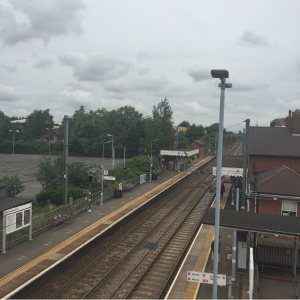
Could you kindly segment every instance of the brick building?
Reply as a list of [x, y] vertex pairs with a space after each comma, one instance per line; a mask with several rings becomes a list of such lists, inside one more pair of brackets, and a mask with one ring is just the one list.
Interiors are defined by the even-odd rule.
[[249, 168], [253, 168], [253, 170], [269, 170], [277, 168], [283, 165], [299, 173], [300, 173], [300, 111], [296, 110], [293, 114], [289, 110], [289, 115], [286, 119], [286, 127], [249, 127], [249, 134], [248, 151], [249, 157]]
[[205, 154], [205, 145], [202, 141], [198, 140], [195, 140], [193, 141], [189, 144], [190, 149], [191, 148], [197, 148], [199, 149], [199, 153], [197, 154], [197, 158], [200, 158], [204, 156]]
[[[289, 110], [289, 114], [285, 119], [286, 127], [250, 127], [249, 132], [248, 152], [249, 158], [249, 174], [250, 192], [248, 199], [248, 208], [250, 212], [279, 215], [284, 216], [284, 222], [289, 222], [289, 218], [300, 217], [300, 174], [300, 134], [300, 111], [296, 109], [293, 113]], [[293, 264], [292, 259], [292, 251], [295, 242], [297, 245], [298, 258], [300, 253], [300, 244], [298, 239], [293, 241], [293, 239], [285, 236], [268, 234], [257, 236], [257, 238], [255, 233], [255, 243], [257, 247], [257, 261], [263, 264], [278, 265], [284, 265], [289, 267]], [[300, 265], [298, 260], [297, 267]]]

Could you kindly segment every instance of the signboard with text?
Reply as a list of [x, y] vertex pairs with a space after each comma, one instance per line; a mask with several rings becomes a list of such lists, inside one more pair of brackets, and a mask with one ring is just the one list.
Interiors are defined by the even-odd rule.
[[9, 209], [3, 212], [3, 218], [6, 218], [6, 234], [8, 234], [23, 228], [26, 227], [30, 226], [32, 207], [32, 203], [30, 203], [21, 206]]
[[[187, 274], [187, 281], [198, 282], [202, 283], [213, 284], [213, 273], [206, 273], [202, 272], [188, 271]], [[224, 275], [218, 274], [217, 279], [217, 285], [224, 286], [226, 286], [226, 275]]]
[[116, 178], [112, 176], [103, 176], [103, 179], [106, 180], [115, 180]]

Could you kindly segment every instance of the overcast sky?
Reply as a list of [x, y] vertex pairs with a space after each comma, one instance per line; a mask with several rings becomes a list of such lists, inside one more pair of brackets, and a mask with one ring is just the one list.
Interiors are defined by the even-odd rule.
[[185, 120], [206, 126], [219, 121], [220, 90], [217, 85], [221, 80], [211, 78], [210, 69], [226, 69], [230, 72], [228, 81], [234, 87], [225, 91], [225, 126], [233, 131], [240, 130], [245, 125], [233, 126], [250, 117], [250, 125], [269, 126], [271, 119], [288, 116], [288, 110], [300, 109], [300, 0], [269, 0], [187, 1], [161, 0], [157, 1], [57, 0], [0, 0], [0, 109], [9, 116], [25, 117], [35, 109], [49, 109], [54, 119], [60, 121], [66, 113], [69, 117], [83, 104], [87, 111], [105, 107], [109, 111], [129, 104], [145, 115], [151, 115], [153, 106], [166, 96], [173, 110], [174, 126]]

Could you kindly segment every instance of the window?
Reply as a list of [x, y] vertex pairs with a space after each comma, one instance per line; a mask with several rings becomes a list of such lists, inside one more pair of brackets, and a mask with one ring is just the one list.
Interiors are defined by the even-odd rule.
[[282, 201], [282, 216], [296, 216], [297, 212], [297, 202], [291, 201], [284, 201], [286, 200]]

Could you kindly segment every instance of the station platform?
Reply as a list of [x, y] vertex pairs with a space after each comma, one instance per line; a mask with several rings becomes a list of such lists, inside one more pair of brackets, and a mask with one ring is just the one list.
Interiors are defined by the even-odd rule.
[[[0, 254], [1, 267], [0, 270], [0, 298], [9, 298], [24, 287], [28, 281], [32, 282], [37, 278], [42, 275], [81, 248], [86, 244], [100, 235], [114, 224], [122, 219], [186, 176], [194, 168], [193, 166], [187, 170], [179, 173], [166, 171], [161, 174], [157, 180], [153, 180], [137, 186], [128, 192], [124, 192], [122, 198], [114, 198], [102, 205], [92, 206], [92, 212], [83, 212], [76, 216], [69, 219], [67, 223], [63, 223], [54, 229], [50, 229], [38, 235], [33, 237], [33, 240], [24, 242]], [[197, 160], [194, 164], [195, 167], [199, 167], [208, 161], [213, 157], [208, 157]]]
[[[215, 227], [207, 225], [202, 225], [199, 230], [189, 251], [174, 281], [166, 298], [169, 299], [212, 299], [212, 290], [213, 286], [210, 284], [203, 284], [187, 281], [187, 272], [190, 271], [213, 273], [213, 261], [211, 257], [211, 244], [214, 239]], [[232, 263], [228, 255], [232, 253], [232, 231], [227, 229], [220, 228], [220, 240], [221, 244], [220, 251], [220, 261], [218, 265], [218, 274], [223, 274], [227, 276], [231, 276], [231, 265]], [[247, 293], [248, 289], [248, 279], [245, 271], [245, 278], [243, 281], [243, 273], [236, 273], [236, 280], [232, 286], [232, 296], [236, 299], [249, 298]], [[225, 192], [220, 202], [220, 209], [224, 209], [227, 201], [231, 186], [231, 183], [225, 183]], [[224, 287], [218, 286], [217, 294], [218, 299], [228, 299], [228, 285]], [[215, 201], [212, 206], [214, 208]]]

